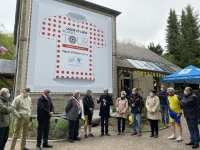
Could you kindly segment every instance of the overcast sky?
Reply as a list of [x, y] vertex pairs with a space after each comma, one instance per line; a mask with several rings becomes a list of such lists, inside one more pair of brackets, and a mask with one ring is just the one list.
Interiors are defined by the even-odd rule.
[[[200, 10], [200, 0], [88, 0], [90, 1], [122, 12], [122, 14], [117, 17], [117, 39], [121, 40], [126, 38], [130, 38], [137, 43], [145, 44], [146, 45], [153, 41], [156, 44], [161, 43], [162, 46], [165, 46], [165, 30], [170, 8], [175, 9], [177, 14], [180, 15], [182, 10], [186, 5], [190, 3], [194, 6], [196, 10]], [[13, 31], [14, 27], [16, 0], [0, 0], [0, 23], [3, 23], [5, 27], [8, 31]]]

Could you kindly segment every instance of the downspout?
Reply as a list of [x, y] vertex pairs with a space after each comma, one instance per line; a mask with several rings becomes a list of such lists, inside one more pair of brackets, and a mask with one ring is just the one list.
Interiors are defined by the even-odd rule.
[[15, 75], [13, 87], [13, 93], [11, 98], [14, 99], [15, 90], [16, 80], [17, 77], [16, 76], [17, 71], [18, 57], [19, 57], [18, 54], [19, 47], [20, 43], [19, 45], [20, 41], [20, 36], [21, 26], [20, 28], [21, 22], [21, 14], [22, 8], [21, 10], [22, 6], [22, 0], [20, 0], [19, 9], [19, 15], [18, 13], [19, 19], [17, 31], [18, 33], [17, 32], [17, 37], [18, 39], [16, 43], [15, 54], [15, 66], [16, 64], [15, 69]]

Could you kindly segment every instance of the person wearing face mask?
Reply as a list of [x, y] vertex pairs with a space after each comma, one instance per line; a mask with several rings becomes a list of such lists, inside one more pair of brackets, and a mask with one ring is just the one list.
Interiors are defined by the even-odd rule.
[[13, 100], [12, 105], [17, 111], [13, 113], [14, 117], [16, 118], [15, 121], [15, 126], [13, 135], [11, 145], [10, 150], [14, 150], [15, 148], [16, 143], [19, 136], [22, 131], [21, 142], [21, 146], [20, 150], [30, 150], [24, 146], [26, 146], [26, 137], [29, 125], [31, 113], [31, 97], [30, 99], [29, 94], [31, 89], [30, 88], [26, 88], [24, 89], [23, 89], [21, 94], [19, 95]]
[[52, 148], [53, 146], [48, 144], [48, 137], [49, 133], [50, 119], [52, 116], [54, 112], [54, 107], [51, 98], [50, 99], [51, 94], [51, 90], [49, 89], [44, 89], [43, 95], [38, 99], [37, 108], [37, 116], [38, 124], [37, 139], [36, 150], [41, 150], [41, 149], [42, 135], [43, 137], [43, 147], [46, 148]]
[[161, 86], [161, 91], [159, 92], [157, 96], [159, 97], [160, 103], [160, 109], [162, 113], [162, 123], [167, 126], [169, 125], [169, 119], [168, 108], [167, 97], [168, 95], [166, 89], [164, 85]]
[[[128, 100], [126, 98], [126, 93], [127, 92], [123, 91], [121, 92], [121, 96], [117, 99], [116, 104], [116, 116], [118, 120], [118, 135], [122, 134], [123, 136], [124, 134], [125, 128], [125, 124], [127, 116], [128, 102]], [[122, 131], [121, 128], [121, 120], [122, 122]]]
[[183, 107], [184, 116], [186, 119], [186, 120], [190, 134], [190, 142], [184, 144], [188, 145], [192, 145], [192, 148], [195, 149], [199, 147], [199, 137], [198, 120], [198, 115], [199, 109], [197, 96], [193, 93], [193, 91], [191, 87], [186, 87], [184, 91], [184, 95], [185, 95], [181, 101], [180, 102], [182, 109]]
[[[83, 104], [84, 112], [85, 120], [84, 125], [85, 123], [84, 127], [85, 133], [85, 138], [89, 137], [87, 136], [91, 137], [95, 137], [94, 136], [91, 132], [92, 124], [92, 119], [94, 107], [94, 102], [92, 96], [92, 92], [91, 90], [87, 90], [86, 95], [83, 99]], [[87, 134], [87, 127], [89, 130], [89, 134]]]
[[68, 139], [70, 143], [73, 143], [75, 139], [75, 141], [79, 141], [82, 140], [78, 137], [79, 133], [79, 119], [81, 119], [81, 115], [82, 111], [81, 105], [79, 100], [80, 98], [80, 92], [79, 90], [75, 90], [72, 97], [68, 100], [65, 108], [66, 116], [67, 121], [68, 119], [69, 125], [69, 135]]
[[8, 139], [9, 130], [10, 118], [10, 113], [11, 113], [15, 110], [11, 105], [9, 101], [10, 95], [9, 90], [6, 88], [2, 88], [0, 91], [0, 150], [4, 150], [4, 148]]
[[[133, 120], [132, 125], [133, 133], [130, 135], [138, 135], [138, 137], [142, 135], [142, 130], [141, 117], [142, 109], [144, 106], [144, 104], [142, 96], [139, 94], [137, 89], [135, 88], [132, 89], [132, 94], [129, 99], [129, 105], [131, 106], [132, 120]], [[137, 118], [138, 128], [138, 132], [136, 129], [136, 116]]]
[[[180, 104], [181, 99], [182, 100], [178, 95], [174, 94], [174, 89], [171, 87], [167, 89], [168, 95], [168, 99], [167, 97], [169, 108], [168, 106], [169, 110], [169, 113], [171, 125], [172, 131], [173, 134], [169, 137], [169, 140], [174, 140], [175, 138], [177, 142], [181, 142], [182, 140], [182, 131], [181, 118], [182, 112]], [[179, 134], [178, 138], [176, 138], [175, 127], [175, 123], [178, 127]]]
[[150, 96], [148, 96], [146, 101], [147, 115], [148, 120], [149, 118], [151, 129], [151, 133], [150, 137], [153, 137], [158, 138], [158, 120], [160, 120], [161, 116], [159, 111], [160, 105], [160, 101], [158, 96], [156, 96], [156, 91], [154, 90], [150, 90]]

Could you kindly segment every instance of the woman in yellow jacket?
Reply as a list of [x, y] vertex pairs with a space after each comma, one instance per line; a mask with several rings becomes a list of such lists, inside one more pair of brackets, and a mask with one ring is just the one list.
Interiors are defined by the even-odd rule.
[[158, 97], [157, 95], [156, 97], [156, 91], [154, 90], [150, 90], [150, 96], [148, 96], [146, 101], [147, 115], [148, 120], [149, 118], [151, 129], [151, 133], [150, 137], [153, 137], [158, 138], [158, 120], [162, 119], [161, 118], [161, 115], [159, 111], [160, 105], [160, 101]]

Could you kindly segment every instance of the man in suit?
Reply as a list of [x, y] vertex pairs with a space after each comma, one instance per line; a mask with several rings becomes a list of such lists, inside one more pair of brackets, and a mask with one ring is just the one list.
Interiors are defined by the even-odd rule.
[[79, 120], [81, 117], [82, 110], [81, 105], [79, 100], [80, 96], [80, 92], [79, 90], [75, 90], [72, 97], [68, 100], [66, 106], [65, 110], [66, 114], [66, 119], [68, 120], [69, 124], [69, 136], [68, 138], [70, 143], [73, 143], [75, 139], [77, 141], [78, 141], [82, 140], [78, 137], [79, 131], [78, 133], [79, 129]]
[[40, 145], [41, 147], [42, 136], [43, 134], [43, 147], [46, 148], [52, 148], [52, 145], [49, 145], [48, 142], [49, 129], [50, 123], [50, 119], [53, 114], [54, 110], [54, 106], [53, 105], [50, 97], [51, 95], [51, 90], [49, 89], [45, 89], [43, 95], [38, 99], [37, 108], [37, 115], [38, 125], [37, 142], [37, 146], [36, 150], [41, 150]]
[[110, 135], [108, 132], [108, 120], [110, 116], [110, 106], [114, 105], [113, 104], [112, 97], [108, 94], [108, 90], [106, 87], [103, 92], [103, 95], [100, 96], [100, 98], [97, 98], [97, 103], [101, 103], [99, 115], [101, 118], [101, 133], [100, 137], [104, 136], [104, 120], [105, 122], [105, 133], [107, 136], [111, 136]]
[[[92, 92], [91, 90], [87, 90], [86, 95], [83, 99], [84, 114], [85, 118], [85, 123], [83, 124], [85, 124], [84, 128], [85, 132], [85, 138], [89, 137], [87, 136], [91, 137], [95, 137], [94, 136], [91, 132], [92, 124], [91, 126], [92, 120], [94, 105], [94, 103], [92, 97]], [[87, 134], [87, 126], [89, 129], [89, 134]]]

